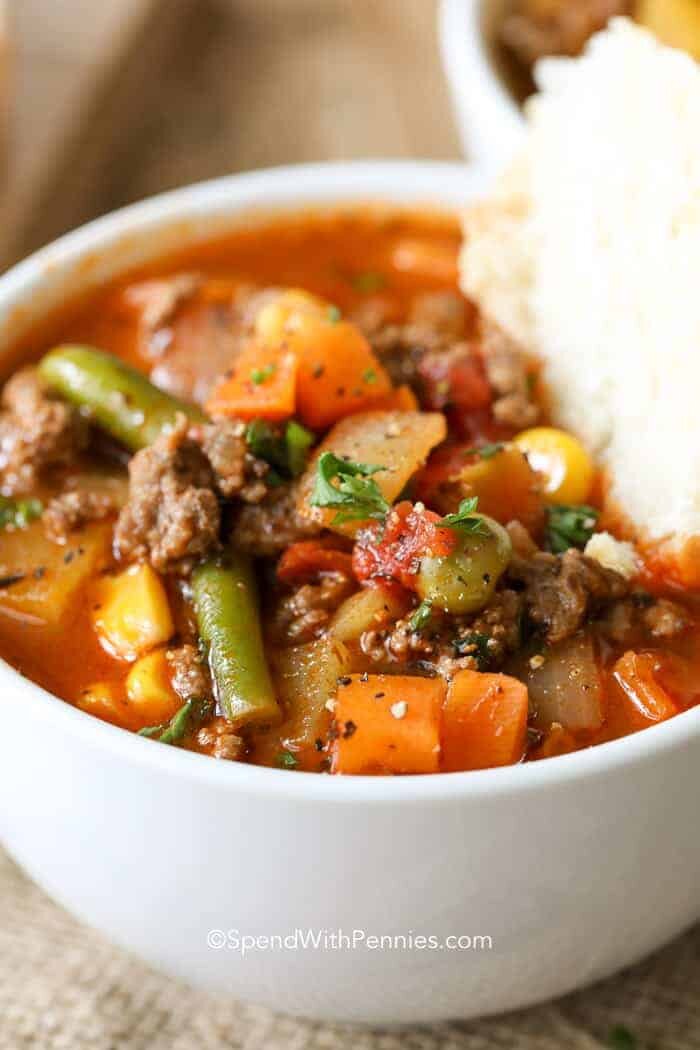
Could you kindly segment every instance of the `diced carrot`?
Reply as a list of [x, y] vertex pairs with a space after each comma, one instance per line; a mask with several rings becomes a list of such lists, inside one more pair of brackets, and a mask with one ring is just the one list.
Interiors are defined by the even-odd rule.
[[295, 412], [298, 364], [295, 354], [287, 351], [250, 344], [236, 360], [231, 373], [212, 392], [206, 404], [206, 411], [212, 415], [226, 415], [246, 420], [256, 418], [277, 421], [291, 417]]
[[669, 695], [657, 679], [657, 660], [653, 654], [628, 651], [615, 663], [613, 675], [626, 702], [625, 711], [626, 719], [631, 732], [665, 720], [678, 713], [678, 709]]
[[331, 538], [330, 542], [322, 539], [297, 542], [286, 548], [277, 565], [277, 576], [282, 582], [289, 583], [309, 578], [318, 573], [331, 572], [342, 572], [349, 576], [352, 574], [352, 555], [348, 552], [339, 550]]
[[377, 410], [396, 411], [401, 411], [406, 412], [419, 410], [419, 405], [417, 397], [409, 385], [405, 384], [394, 389], [385, 397], [373, 404], [373, 409]]
[[446, 686], [441, 679], [404, 676], [372, 675], [354, 675], [340, 681], [335, 706], [335, 720], [337, 736], [333, 743], [332, 772], [342, 774], [394, 774], [433, 773], [439, 770], [440, 751], [439, 728], [441, 707], [445, 697]]
[[334, 323], [318, 318], [308, 318], [302, 330], [290, 334], [287, 341], [290, 350], [297, 354], [299, 366], [297, 388], [297, 415], [304, 424], [316, 430], [323, 430], [344, 417], [372, 408], [392, 391], [390, 376], [376, 358], [367, 340], [356, 326], [348, 322], [339, 321]]
[[447, 771], [472, 770], [508, 765], [519, 762], [525, 753], [528, 707], [528, 694], [526, 686], [510, 676], [465, 670], [456, 674], [449, 688], [442, 718], [442, 770]]

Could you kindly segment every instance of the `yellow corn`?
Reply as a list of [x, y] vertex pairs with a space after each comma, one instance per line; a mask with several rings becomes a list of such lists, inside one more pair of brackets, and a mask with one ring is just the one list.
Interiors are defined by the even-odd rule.
[[523, 432], [515, 438], [515, 442], [526, 455], [532, 468], [543, 476], [545, 483], [545, 497], [548, 502], [554, 503], [577, 504], [584, 503], [589, 498], [594, 479], [595, 469], [592, 459], [580, 441], [565, 431], [549, 427], [537, 427]]
[[129, 705], [143, 725], [156, 725], [168, 722], [182, 705], [182, 701], [172, 688], [169, 666], [163, 649], [157, 649], [139, 659], [131, 668], [126, 680], [126, 688]]
[[150, 566], [145, 564], [131, 567], [117, 576], [106, 578], [100, 582], [94, 616], [95, 626], [102, 643], [107, 650], [119, 658], [133, 661], [157, 646], [166, 643], [175, 631], [164, 586], [160, 578]]

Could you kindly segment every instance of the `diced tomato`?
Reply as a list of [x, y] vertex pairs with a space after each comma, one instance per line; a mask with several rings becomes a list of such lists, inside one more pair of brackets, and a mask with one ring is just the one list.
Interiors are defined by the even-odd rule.
[[419, 366], [419, 373], [423, 381], [426, 408], [440, 411], [451, 405], [463, 411], [468, 411], [488, 408], [492, 400], [491, 388], [487, 378], [482, 358], [476, 349], [465, 344], [448, 351], [431, 353], [424, 356]]
[[349, 576], [352, 572], [352, 555], [323, 540], [311, 540], [294, 543], [285, 550], [278, 563], [277, 576], [284, 583], [294, 583], [312, 578], [317, 575], [332, 572], [342, 572]]
[[415, 580], [419, 570], [421, 558], [428, 555], [439, 557], [449, 555], [454, 549], [456, 541], [454, 531], [440, 525], [440, 516], [426, 509], [417, 509], [408, 500], [396, 505], [389, 514], [383, 528], [379, 525], [363, 530], [353, 552], [353, 570], [360, 582], [379, 577], [396, 580], [408, 589], [414, 589]]

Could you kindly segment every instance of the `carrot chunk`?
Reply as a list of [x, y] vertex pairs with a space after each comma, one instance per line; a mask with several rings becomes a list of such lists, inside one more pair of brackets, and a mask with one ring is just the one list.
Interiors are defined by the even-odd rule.
[[212, 415], [225, 415], [247, 420], [258, 418], [274, 421], [279, 421], [291, 417], [295, 411], [298, 363], [294, 353], [250, 344], [237, 359], [231, 373], [213, 391], [206, 404], [206, 411]]
[[308, 319], [302, 331], [292, 333], [288, 338], [289, 349], [297, 355], [299, 366], [297, 392], [297, 414], [304, 424], [315, 430], [323, 430], [342, 418], [372, 407], [393, 391], [388, 373], [375, 357], [367, 340], [356, 326], [348, 322], [329, 323], [326, 319]]
[[332, 773], [345, 774], [394, 774], [433, 773], [439, 770], [440, 751], [439, 732], [440, 712], [446, 689], [443, 680], [405, 676], [370, 675], [353, 675], [340, 680], [335, 707], [337, 736], [333, 743]]
[[404, 412], [417, 411], [420, 409], [417, 397], [409, 385], [404, 384], [394, 389], [379, 401], [373, 404], [373, 410], [398, 411]]
[[443, 712], [442, 729], [442, 767], [444, 771], [473, 770], [513, 764], [521, 760], [525, 750], [528, 708], [528, 694], [526, 686], [510, 676], [465, 670], [456, 674], [449, 688]]
[[657, 679], [657, 661], [653, 654], [628, 651], [616, 663], [613, 670], [613, 676], [620, 689], [625, 702], [625, 715], [630, 731], [641, 729], [649, 725], [663, 721], [678, 713], [678, 708]]
[[282, 554], [277, 566], [277, 578], [286, 583], [293, 583], [311, 578], [317, 573], [340, 572], [348, 576], [352, 575], [352, 555], [348, 552], [340, 550], [330, 541], [320, 539], [316, 540], [301, 541], [291, 544]]

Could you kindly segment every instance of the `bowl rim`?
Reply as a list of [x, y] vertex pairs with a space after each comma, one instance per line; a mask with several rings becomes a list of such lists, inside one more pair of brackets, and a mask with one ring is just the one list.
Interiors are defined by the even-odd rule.
[[523, 135], [526, 124], [523, 110], [498, 71], [484, 34], [485, 0], [441, 0], [439, 11], [439, 39], [444, 67], [466, 154], [480, 162], [501, 166], [512, 158]]
[[[20, 703], [30, 708], [31, 715], [95, 749], [107, 750], [128, 764], [144, 766], [170, 776], [196, 779], [223, 790], [243, 791], [251, 795], [300, 801], [385, 804], [445, 801], [472, 798], [520, 796], [615, 773], [661, 757], [700, 737], [700, 707], [684, 711], [670, 720], [627, 737], [603, 743], [578, 752], [534, 762], [486, 770], [426, 775], [331, 777], [327, 775], [224, 762], [178, 748], [164, 746], [104, 722], [51, 694], [0, 659], [0, 693], [7, 703]], [[0, 277], [0, 316], [7, 313], [57, 271], [74, 269], [87, 255], [107, 251], [127, 237], [144, 239], [146, 234], [195, 217], [215, 218], [221, 225], [220, 233], [241, 218], [261, 209], [266, 216], [373, 202], [402, 207], [437, 206], [452, 212], [484, 190], [485, 172], [463, 164], [419, 161], [366, 161], [289, 166], [229, 176], [162, 194], [114, 212], [77, 229], [30, 256]], [[167, 257], [167, 251], [152, 250], [152, 259]]]

